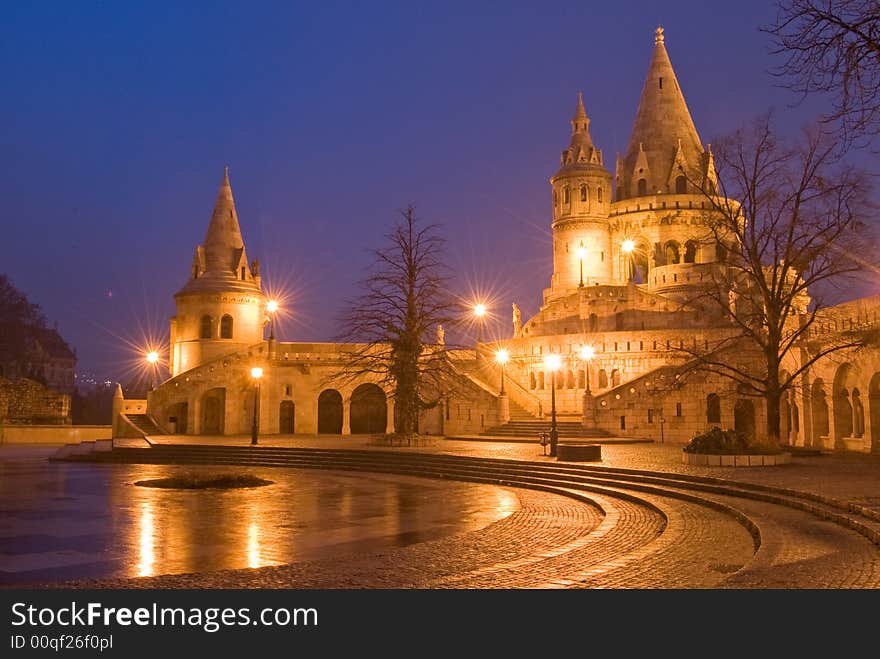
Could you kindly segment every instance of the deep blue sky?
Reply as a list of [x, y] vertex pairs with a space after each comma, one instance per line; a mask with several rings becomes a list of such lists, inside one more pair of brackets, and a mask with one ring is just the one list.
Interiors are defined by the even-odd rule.
[[293, 291], [279, 334], [287, 340], [329, 340], [335, 333], [334, 314], [370, 262], [365, 249], [379, 245], [398, 208], [414, 201], [422, 218], [443, 225], [459, 289], [492, 292], [499, 330], [508, 331], [511, 301], [518, 302], [526, 319], [536, 311], [551, 271], [549, 183], [567, 139], [577, 91], [583, 90], [593, 136], [612, 172], [615, 153], [625, 149], [659, 22], [666, 28], [666, 44], [703, 142], [730, 131], [772, 105], [782, 110], [785, 125], [796, 126], [809, 116], [806, 108], [786, 110], [793, 97], [773, 84], [767, 37], [756, 29], [774, 17], [772, 2], [745, 0], [737, 2], [493, 3], [240, 3], [8, 3], [0, 26], [0, 70], [4, 101], [0, 106], [0, 192], [4, 225], [0, 269], [53, 319], [79, 354], [81, 369], [122, 379], [123, 342], [140, 342], [141, 333], [166, 334], [174, 295], [187, 278], [194, 246], [203, 239], [224, 164], [228, 165], [249, 256], [260, 258], [267, 281]]

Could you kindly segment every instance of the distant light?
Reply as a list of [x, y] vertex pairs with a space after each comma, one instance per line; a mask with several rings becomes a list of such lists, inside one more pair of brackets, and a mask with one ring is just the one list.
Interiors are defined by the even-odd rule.
[[150, 364], [156, 364], [159, 360], [159, 353], [155, 351], [151, 351], [146, 354], [146, 361]]
[[587, 250], [582, 246], [577, 248], [576, 253], [579, 259], [583, 259], [586, 258], [587, 254]]
[[475, 305], [473, 309], [474, 315], [480, 318], [486, 315], [487, 309], [485, 304], [480, 303]]
[[267, 303], [267, 312], [270, 313], [274, 313], [278, 310], [279, 306], [278, 302], [275, 300], [269, 300]]
[[495, 352], [495, 361], [498, 363], [503, 365], [509, 361], [509, 351], [505, 349], [500, 349]]
[[559, 369], [561, 365], [561, 357], [557, 354], [552, 353], [545, 356], [544, 363], [546, 368], [551, 371], [555, 371]]
[[254, 379], [260, 379], [263, 375], [263, 369], [260, 367], [253, 367], [251, 370], [251, 377]]
[[591, 360], [595, 356], [595, 352], [593, 347], [589, 345], [586, 345], [581, 348], [580, 355], [581, 359], [586, 360]]
[[635, 249], [635, 241], [627, 239], [622, 242], [621, 248], [624, 253], [632, 253]]

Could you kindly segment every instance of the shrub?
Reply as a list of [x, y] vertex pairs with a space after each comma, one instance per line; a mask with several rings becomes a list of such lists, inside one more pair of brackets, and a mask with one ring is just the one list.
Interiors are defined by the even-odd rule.
[[781, 452], [779, 448], [764, 442], [750, 441], [746, 435], [732, 429], [722, 430], [716, 426], [709, 430], [694, 437], [683, 449], [686, 453], [703, 454], [777, 454]]

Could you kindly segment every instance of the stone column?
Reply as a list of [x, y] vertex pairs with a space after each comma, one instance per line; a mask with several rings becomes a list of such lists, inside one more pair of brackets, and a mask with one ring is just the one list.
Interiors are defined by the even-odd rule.
[[390, 397], [387, 400], [387, 416], [386, 433], [390, 434], [394, 432], [394, 399]]
[[341, 434], [344, 435], [351, 435], [350, 422], [350, 410], [351, 402], [346, 403], [345, 399], [343, 399], [343, 414]]
[[590, 391], [585, 391], [583, 396], [582, 413], [582, 426], [585, 428], [596, 428], [596, 416], [595, 399]]
[[122, 389], [120, 384], [117, 385], [112, 402], [112, 416], [111, 437], [115, 439], [120, 435], [120, 420], [119, 418], [122, 413], [124, 406], [124, 398]]

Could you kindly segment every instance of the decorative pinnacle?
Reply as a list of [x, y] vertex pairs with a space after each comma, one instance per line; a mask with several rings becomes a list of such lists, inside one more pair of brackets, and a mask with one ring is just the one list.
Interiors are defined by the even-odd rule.
[[659, 45], [664, 44], [665, 39], [664, 34], [664, 29], [662, 26], [658, 26], [655, 31], [655, 45]]
[[580, 90], [578, 93], [578, 98], [574, 120], [586, 119], [587, 117], [583, 103], [582, 93]]

